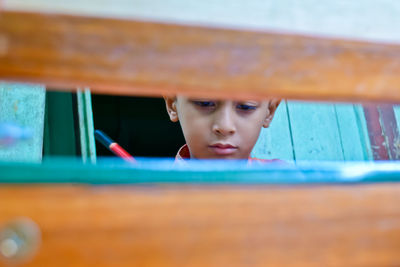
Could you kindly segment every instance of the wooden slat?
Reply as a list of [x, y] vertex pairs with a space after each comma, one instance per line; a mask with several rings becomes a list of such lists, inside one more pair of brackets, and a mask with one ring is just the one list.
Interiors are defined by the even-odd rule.
[[[397, 128], [400, 129], [400, 106], [398, 105], [397, 105], [393, 106], [393, 108], [394, 112], [397, 125]], [[400, 140], [397, 140], [396, 143], [397, 143], [397, 147], [400, 147]]]
[[364, 109], [367, 122], [368, 128], [369, 137], [371, 141], [374, 159], [381, 160], [398, 160], [400, 157], [400, 148], [399, 141], [400, 139], [398, 127], [398, 122], [396, 118], [396, 107], [392, 105], [388, 104], [382, 104], [378, 105], [364, 105]]
[[293, 148], [296, 160], [336, 160], [341, 161], [344, 159], [340, 133], [338, 126], [335, 108], [334, 104], [312, 104], [305, 102], [297, 102], [293, 101], [288, 103], [288, 110], [293, 141]]
[[366, 122], [364, 114], [362, 111], [362, 106], [355, 104], [335, 104], [334, 106], [337, 117], [338, 127], [340, 135], [341, 146], [343, 151], [343, 158], [346, 162], [350, 160], [354, 161], [373, 160], [371, 152], [370, 154], [371, 147], [368, 136], [368, 132], [365, 126]]
[[0, 78], [40, 82], [52, 87], [64, 88], [89, 87], [96, 93], [156, 95], [171, 93], [182, 93], [194, 96], [205, 96], [247, 98], [275, 96], [300, 99], [386, 100], [391, 101], [400, 101], [400, 46], [331, 39], [323, 39], [312, 37], [255, 31], [233, 30], [109, 19], [11, 12], [2, 12], [0, 18], [1, 46], [0, 61]]
[[398, 30], [400, 26], [400, 2], [396, 0], [365, 0], [361, 2], [344, 0], [328, 1], [304, 0], [300, 1], [286, 0], [249, 0], [245, 2], [238, 0], [215, 1], [211, 0], [128, 0], [74, 0], [64, 1], [42, 0], [2, 0], [2, 6], [7, 10], [15, 10], [54, 13], [65, 13], [78, 15], [138, 19], [143, 19], [153, 21], [167, 21], [188, 24], [220, 26], [226, 26], [236, 28], [268, 29], [274, 31], [285, 31], [317, 35], [383, 42], [392, 42], [400, 43], [400, 34]]
[[383, 128], [380, 121], [380, 117], [379, 110], [377, 105], [364, 105], [364, 111], [367, 123], [369, 137], [371, 144], [373, 155], [374, 160], [389, 160], [389, 154], [386, 146], [386, 142]]
[[397, 127], [397, 122], [395, 116], [394, 109], [393, 105], [383, 104], [379, 106], [380, 116], [380, 121], [385, 134], [386, 142], [386, 146], [391, 160], [400, 160], [400, 148], [399, 143], [400, 139], [399, 130]]
[[357, 105], [354, 105], [354, 109], [356, 117], [357, 122], [359, 123], [358, 127], [359, 131], [359, 135], [361, 144], [363, 144], [365, 155], [365, 159], [372, 160], [373, 160], [373, 151], [371, 142], [369, 136], [367, 119], [365, 113], [363, 105], [359, 104], [355, 104]]
[[373, 185], [293, 187], [249, 186], [242, 187], [228, 186], [211, 187], [207, 186], [102, 187], [68, 186], [0, 186], [0, 195], [5, 205], [0, 205], [0, 224], [5, 223], [21, 215], [32, 218], [42, 230], [43, 241], [37, 256], [25, 266], [192, 266], [380, 266], [396, 266], [400, 264], [399, 252], [400, 248], [400, 184], [377, 184]]
[[90, 90], [86, 89], [83, 90], [79, 89], [77, 93], [77, 104], [79, 123], [80, 142], [81, 152], [83, 162], [89, 162], [96, 163], [96, 149], [94, 133], [94, 127], [92, 105], [91, 94]]

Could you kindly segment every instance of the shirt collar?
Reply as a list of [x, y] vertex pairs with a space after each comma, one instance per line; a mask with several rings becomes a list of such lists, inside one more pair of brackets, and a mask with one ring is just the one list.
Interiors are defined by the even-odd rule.
[[190, 158], [190, 152], [188, 147], [186, 143], [185, 145], [182, 146], [179, 150], [175, 158], [177, 160], [191, 159]]

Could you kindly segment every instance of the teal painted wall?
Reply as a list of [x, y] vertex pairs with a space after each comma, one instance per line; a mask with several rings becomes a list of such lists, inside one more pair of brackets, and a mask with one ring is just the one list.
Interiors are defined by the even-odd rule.
[[269, 128], [263, 128], [258, 139], [256, 144], [252, 152], [252, 157], [267, 159], [280, 159], [290, 161], [294, 159], [294, 155], [291, 132], [288, 118], [287, 105], [287, 101], [282, 101], [277, 110], [273, 120]]
[[311, 104], [303, 102], [289, 102], [288, 105], [289, 117], [291, 125], [295, 155], [295, 160], [343, 160], [343, 154], [341, 144], [340, 135], [337, 122], [334, 104]]
[[350, 161], [372, 160], [372, 154], [364, 114], [361, 105], [306, 102], [290, 101], [286, 102], [282, 102], [278, 109], [273, 122], [269, 128], [262, 131], [251, 156], [268, 159], [276, 158], [284, 160], [297, 160]]
[[373, 158], [370, 141], [369, 140], [368, 131], [363, 108], [360, 104], [335, 104], [335, 106], [340, 136], [343, 153], [343, 158], [345, 161], [364, 160], [373, 160]]
[[6, 146], [0, 147], [0, 160], [7, 161], [40, 161], [42, 158], [43, 137], [45, 106], [45, 88], [41, 85], [21, 84], [0, 82], [0, 123], [11, 122], [23, 127], [30, 129], [32, 134], [32, 138], [20, 141], [11, 146]]

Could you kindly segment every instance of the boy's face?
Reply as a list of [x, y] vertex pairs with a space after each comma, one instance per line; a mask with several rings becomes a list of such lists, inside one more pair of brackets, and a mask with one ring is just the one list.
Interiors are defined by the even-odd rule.
[[247, 159], [249, 156], [257, 140], [262, 127], [268, 127], [279, 104], [280, 100], [258, 101], [223, 101], [206, 99], [188, 98], [181, 96], [175, 97], [165, 97], [167, 109], [171, 120], [175, 122], [179, 120], [182, 128], [183, 133], [191, 154], [191, 158], [206, 159]]

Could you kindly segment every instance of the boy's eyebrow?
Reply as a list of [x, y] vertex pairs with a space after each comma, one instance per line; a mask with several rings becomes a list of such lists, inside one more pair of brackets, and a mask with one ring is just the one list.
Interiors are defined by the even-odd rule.
[[222, 102], [220, 100], [216, 100], [203, 98], [189, 98], [188, 101], [193, 102], [211, 102], [218, 103]]
[[248, 100], [245, 100], [241, 101], [235, 101], [235, 103], [248, 103], [255, 104], [259, 104], [263, 101]]

